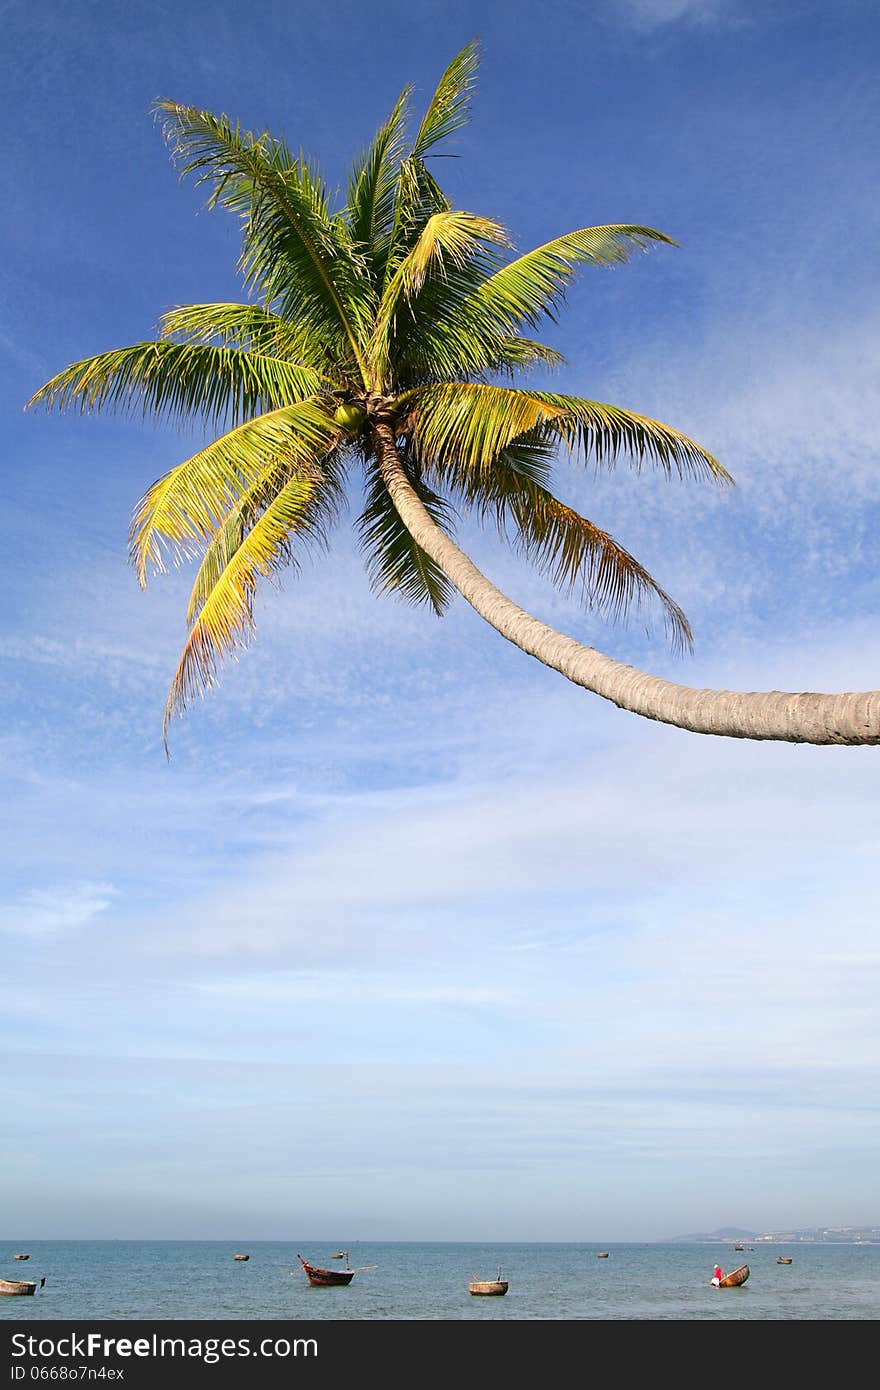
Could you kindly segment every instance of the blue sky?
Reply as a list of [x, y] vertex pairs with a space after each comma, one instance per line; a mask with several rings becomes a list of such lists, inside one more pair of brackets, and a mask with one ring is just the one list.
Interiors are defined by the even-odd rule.
[[161, 709], [183, 638], [185, 575], [171, 574], [141, 594], [125, 557], [129, 510], [152, 480], [191, 450], [192, 439], [130, 419], [23, 414], [30, 393], [68, 361], [149, 336], [170, 305], [237, 298], [235, 227], [178, 179], [149, 109], [163, 95], [273, 130], [318, 156], [333, 185], [410, 79], [425, 98], [450, 57], [476, 35], [484, 51], [473, 121], [442, 168], [456, 204], [503, 220], [521, 248], [591, 222], [647, 222], [681, 244], [579, 279], [549, 340], [567, 355], [559, 387], [644, 411], [694, 435], [725, 462], [738, 486], [724, 493], [620, 470], [602, 479], [561, 463], [557, 490], [637, 553], [693, 620], [696, 652], [678, 659], [637, 622], [613, 629], [556, 595], [491, 535], [460, 532], [477, 561], [517, 602], [615, 657], [692, 684], [754, 689], [875, 689], [878, 665], [877, 263], [875, 5], [654, 0], [319, 3], [11, 3], [3, 19], [14, 62], [3, 90], [8, 151], [0, 339], [3, 411], [2, 844], [0, 1018], [4, 1183], [0, 1227], [11, 1238], [130, 1236], [366, 1239], [651, 1239], [733, 1223], [765, 1228], [877, 1222], [877, 750], [760, 745], [693, 736], [621, 714], [510, 648], [459, 601], [442, 621], [371, 594], [351, 532], [260, 604], [257, 641], [172, 731], [172, 762], [161, 749]]

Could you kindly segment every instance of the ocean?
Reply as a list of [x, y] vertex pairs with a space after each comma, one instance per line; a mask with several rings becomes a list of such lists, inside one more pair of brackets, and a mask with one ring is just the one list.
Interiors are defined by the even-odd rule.
[[[376, 1266], [358, 1273], [349, 1287], [311, 1288], [297, 1259], [297, 1251], [313, 1264], [338, 1267], [330, 1257], [346, 1243], [304, 1239], [284, 1242], [67, 1241], [0, 1244], [0, 1278], [47, 1279], [33, 1297], [0, 1297], [0, 1320], [24, 1323], [54, 1320], [302, 1320], [439, 1321], [534, 1320], [876, 1320], [880, 1314], [880, 1245], [759, 1244], [738, 1254], [729, 1244], [528, 1244], [348, 1242], [352, 1267]], [[742, 1287], [718, 1290], [709, 1283], [716, 1260], [727, 1273], [747, 1261], [751, 1276]], [[510, 1286], [506, 1297], [473, 1297], [467, 1290], [471, 1279], [495, 1279], [499, 1265]], [[29, 1250], [29, 1262], [13, 1262], [14, 1251]], [[792, 1256], [792, 1265], [777, 1265], [778, 1254]], [[234, 1253], [249, 1253], [248, 1262], [233, 1260]], [[608, 1259], [597, 1259], [598, 1249], [608, 1250]]]

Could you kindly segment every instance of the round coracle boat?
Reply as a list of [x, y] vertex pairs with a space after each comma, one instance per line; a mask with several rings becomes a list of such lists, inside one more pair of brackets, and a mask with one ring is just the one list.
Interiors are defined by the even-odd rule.
[[509, 1282], [503, 1279], [501, 1270], [499, 1266], [497, 1278], [492, 1280], [475, 1280], [469, 1283], [468, 1287], [470, 1295], [481, 1296], [501, 1296], [507, 1294]]

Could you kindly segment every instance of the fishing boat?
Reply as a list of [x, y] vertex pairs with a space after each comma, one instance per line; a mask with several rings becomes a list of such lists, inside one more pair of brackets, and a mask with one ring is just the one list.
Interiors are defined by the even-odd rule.
[[741, 1252], [744, 1248], [742, 1244], [733, 1244], [733, 1250], [737, 1252]]
[[719, 1283], [718, 1287], [735, 1287], [744, 1284], [749, 1277], [750, 1271], [749, 1266], [746, 1264], [742, 1266], [722, 1277]]
[[786, 1257], [778, 1256], [776, 1263], [781, 1264], [790, 1265], [792, 1262], [792, 1257]]
[[351, 1284], [355, 1271], [348, 1266], [348, 1262], [346, 1259], [346, 1269], [328, 1269], [315, 1266], [305, 1260], [298, 1251], [297, 1255], [311, 1285], [321, 1287], [345, 1285]]
[[609, 1256], [609, 1252], [597, 1252], [596, 1258], [601, 1259], [607, 1259]]
[[[10, 1280], [0, 1279], [0, 1296], [33, 1296], [38, 1286], [36, 1280]], [[45, 1283], [45, 1275], [39, 1282], [39, 1287], [43, 1287]]]
[[14, 1254], [13, 1258], [17, 1261], [25, 1261], [30, 1259], [30, 1253], [17, 1253], [19, 1254]]
[[250, 1257], [248, 1253], [237, 1253], [232, 1257], [236, 1261], [248, 1261]]
[[500, 1296], [506, 1294], [510, 1283], [502, 1278], [502, 1271], [499, 1265], [497, 1279], [491, 1280], [475, 1280], [469, 1283], [469, 1294], [477, 1296]]
[[349, 1285], [356, 1273], [377, 1269], [377, 1266], [373, 1265], [354, 1268], [350, 1266], [349, 1257], [349, 1252], [344, 1251], [330, 1258], [345, 1258], [345, 1268], [330, 1269], [314, 1266], [303, 1258], [301, 1254], [297, 1255], [311, 1285], [318, 1287]]

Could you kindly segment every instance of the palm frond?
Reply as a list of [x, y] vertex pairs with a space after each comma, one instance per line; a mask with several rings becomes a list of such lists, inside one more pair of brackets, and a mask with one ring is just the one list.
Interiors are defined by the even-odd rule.
[[445, 284], [439, 277], [427, 283], [416, 301], [398, 300], [393, 320], [389, 325], [385, 355], [388, 365], [388, 374], [399, 392], [416, 385], [482, 376], [503, 353], [503, 335], [484, 331], [479, 324], [472, 328], [454, 327], [443, 311], [443, 304], [457, 293], [453, 284], [459, 277], [457, 272], [451, 272]]
[[134, 511], [130, 533], [130, 553], [141, 587], [145, 586], [148, 566], [161, 573], [166, 567], [166, 555], [176, 564], [198, 552], [212, 537], [225, 516], [278, 460], [305, 468], [328, 453], [341, 437], [340, 429], [317, 402], [311, 401], [270, 412], [227, 432], [159, 479], [145, 494]]
[[405, 383], [409, 385], [408, 367], [415, 377], [451, 378], [491, 371], [497, 362], [507, 368], [498, 344], [520, 334], [521, 325], [537, 323], [543, 316], [551, 317], [577, 264], [612, 265], [625, 260], [637, 250], [645, 250], [652, 239], [670, 241], [662, 234], [640, 226], [609, 226], [584, 229], [560, 238], [501, 267], [493, 267], [487, 260], [459, 266], [444, 280], [430, 280], [420, 301], [412, 306], [411, 320], [400, 316], [399, 351], [390, 354]]
[[[364, 508], [356, 524], [361, 545], [366, 555], [368, 572], [373, 589], [378, 592], [395, 592], [411, 604], [428, 606], [440, 617], [456, 591], [446, 575], [418, 544], [405, 527], [378, 472], [368, 476]], [[410, 482], [429, 514], [445, 530], [451, 530], [453, 515], [447, 503], [416, 477], [411, 477]]]
[[426, 220], [433, 214], [450, 210], [450, 202], [423, 162], [428, 152], [466, 123], [479, 60], [478, 43], [472, 40], [452, 61], [442, 75], [424, 115], [408, 155], [399, 162], [393, 219], [385, 247], [384, 293], [402, 258], [418, 238]]
[[211, 344], [259, 353], [293, 362], [323, 374], [328, 368], [328, 359], [323, 343], [307, 327], [283, 318], [258, 304], [229, 302], [176, 306], [166, 311], [159, 320], [159, 331], [162, 338], [186, 343]]
[[607, 267], [626, 262], [637, 252], [648, 250], [652, 243], [677, 244], [670, 237], [649, 227], [622, 224], [589, 227], [558, 237], [510, 262], [496, 271], [476, 292], [474, 309], [509, 328], [527, 324], [534, 326], [545, 316], [552, 317], [577, 267], [583, 265]]
[[[451, 211], [430, 215], [407, 252], [402, 238], [397, 268], [386, 291], [377, 318], [383, 319], [375, 337], [387, 343], [386, 357], [399, 390], [415, 383], [484, 376], [497, 370], [511, 371], [517, 364], [529, 365], [541, 358], [548, 363], [560, 361], [559, 356], [543, 345], [533, 352], [518, 350], [513, 340], [523, 336], [500, 315], [492, 313], [479, 301], [479, 290], [499, 265], [501, 248], [509, 244], [505, 230], [491, 220], [484, 240], [473, 238], [473, 246], [464, 245], [455, 256], [443, 255], [431, 236], [433, 229], [480, 227], [474, 215]], [[415, 293], [404, 294], [401, 289], [411, 267], [419, 273], [413, 277]]]
[[[432, 214], [425, 223], [416, 241], [401, 261], [385, 289], [377, 313], [369, 360], [377, 387], [383, 384], [391, 356], [391, 342], [398, 313], [405, 302], [410, 304], [424, 289], [429, 276], [448, 286], [470, 270], [472, 279], [482, 278], [487, 267], [497, 260], [496, 247], [510, 244], [505, 229], [493, 219], [482, 218], [468, 212], [448, 210]], [[435, 323], [443, 316], [436, 313], [419, 314], [418, 307], [403, 320], [407, 326], [414, 320]]]
[[710, 478], [719, 484], [733, 481], [721, 464], [695, 441], [664, 424], [619, 407], [570, 396], [477, 383], [450, 383], [432, 385], [406, 392], [407, 427], [422, 465], [432, 467], [439, 478], [460, 468], [480, 473], [490, 469], [498, 455], [520, 436], [538, 431], [542, 440], [555, 441], [601, 466], [612, 467], [620, 456], [628, 456], [637, 469], [650, 460], [666, 473]]
[[158, 419], [186, 420], [195, 417], [209, 423], [236, 422], [260, 410], [304, 400], [321, 389], [324, 378], [311, 367], [254, 351], [243, 352], [234, 348], [159, 340], [108, 351], [70, 365], [37, 390], [27, 405], [63, 409], [78, 408], [81, 413], [108, 409], [125, 413], [140, 407], [141, 414]]
[[486, 365], [486, 370], [492, 372], [505, 372], [512, 374], [517, 371], [539, 366], [551, 369], [564, 365], [566, 360], [562, 354], [548, 345], [529, 339], [518, 334], [510, 334], [502, 337], [490, 349], [492, 353]]
[[475, 39], [465, 46], [447, 67], [440, 79], [423, 118], [411, 149], [411, 159], [422, 160], [429, 151], [465, 125], [469, 118], [470, 100], [474, 90], [479, 62], [479, 43]]
[[533, 443], [522, 440], [500, 455], [487, 476], [459, 475], [457, 493], [467, 505], [476, 509], [482, 518], [493, 517], [501, 534], [563, 592], [577, 593], [587, 606], [618, 622], [634, 607], [656, 599], [662, 606], [666, 629], [674, 648], [690, 648], [693, 634], [684, 613], [647, 570], [609, 534], [556, 498], [541, 482], [548, 463], [545, 445], [539, 439]]
[[445, 279], [428, 280], [417, 300], [398, 303], [387, 350], [390, 371], [398, 392], [404, 393], [419, 385], [437, 384], [469, 378], [483, 380], [497, 372], [512, 373], [519, 369], [543, 364], [551, 368], [565, 360], [550, 347], [509, 332], [499, 331], [496, 325], [487, 326], [477, 318], [466, 319], [456, 310], [462, 276], [454, 272]]
[[184, 172], [212, 186], [209, 206], [220, 205], [240, 216], [245, 237], [240, 265], [247, 283], [269, 302], [279, 301], [285, 316], [306, 322], [335, 341], [340, 358], [347, 350], [358, 364], [369, 311], [369, 296], [343, 220], [331, 217], [326, 190], [316, 170], [302, 158], [295, 159], [285, 143], [269, 135], [243, 132], [226, 117], [162, 100], [156, 106], [166, 113], [165, 133]]
[[534, 397], [559, 412], [550, 427], [562, 443], [598, 466], [612, 468], [620, 456], [628, 457], [638, 471], [646, 461], [655, 464], [669, 477], [674, 471], [681, 477], [688, 476], [710, 480], [720, 485], [733, 484], [733, 477], [713, 455], [690, 437], [663, 423], [617, 406], [566, 395], [539, 392]]
[[559, 412], [532, 392], [481, 383], [444, 382], [409, 391], [405, 397], [408, 410], [405, 426], [420, 464], [432, 469], [436, 477], [457, 477], [459, 473], [483, 474], [489, 470], [501, 452], [519, 437], [531, 433], [541, 426], [549, 426]]
[[328, 542], [330, 528], [343, 506], [344, 494], [338, 469], [339, 451], [333, 450], [317, 463], [310, 464], [304, 471], [303, 465], [280, 459], [269, 464], [251, 487], [247, 489], [227, 513], [206, 548], [194, 580], [187, 611], [187, 623], [193, 624], [211, 592], [244, 539], [259, 517], [289, 482], [303, 476], [320, 480], [320, 486], [314, 492], [311, 505], [298, 529], [297, 537], [325, 547]]
[[497, 221], [467, 212], [450, 210], [434, 214], [428, 219], [416, 243], [400, 266], [380, 308], [381, 315], [395, 285], [399, 283], [400, 291], [410, 299], [422, 289], [428, 274], [432, 271], [444, 278], [451, 268], [459, 269], [476, 259], [485, 264], [487, 247], [510, 245], [507, 232]]
[[353, 245], [372, 259], [387, 238], [393, 221], [399, 169], [406, 147], [406, 120], [413, 88], [409, 83], [403, 90], [387, 120], [379, 130], [373, 142], [351, 171], [345, 213]]
[[427, 220], [434, 214], [449, 211], [451, 204], [422, 161], [409, 156], [400, 162], [397, 183], [394, 219], [383, 249], [384, 270], [381, 293], [384, 294], [399, 264], [417, 240]]
[[201, 603], [172, 682], [166, 704], [163, 728], [167, 746], [167, 728], [172, 717], [183, 710], [194, 697], [203, 695], [215, 682], [221, 660], [234, 648], [247, 645], [253, 633], [253, 604], [258, 580], [271, 576], [292, 560], [290, 542], [295, 533], [310, 530], [314, 523], [314, 499], [324, 480], [319, 470], [303, 470], [285, 483], [230, 554], [221, 572]]

